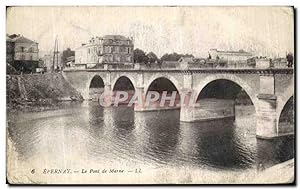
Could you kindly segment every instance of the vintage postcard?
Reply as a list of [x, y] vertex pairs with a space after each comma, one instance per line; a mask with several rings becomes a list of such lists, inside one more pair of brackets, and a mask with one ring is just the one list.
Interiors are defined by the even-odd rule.
[[12, 6], [6, 8], [6, 152], [7, 183], [12, 184], [233, 184], [295, 184], [294, 90], [295, 75], [294, 64], [294, 7], [266, 6], [237, 7], [165, 6], [142, 7], [126, 6], [61, 6]]

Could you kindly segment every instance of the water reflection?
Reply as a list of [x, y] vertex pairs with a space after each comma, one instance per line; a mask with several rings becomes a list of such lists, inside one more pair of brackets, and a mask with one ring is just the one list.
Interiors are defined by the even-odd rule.
[[[253, 161], [253, 152], [245, 152], [240, 145], [235, 133], [235, 125], [234, 120], [230, 119], [223, 120], [211, 121], [196, 123], [182, 123], [181, 126], [182, 136], [185, 137], [181, 145], [180, 150], [184, 155], [185, 159], [192, 156], [193, 164], [198, 165], [214, 167], [225, 169], [229, 169], [242, 168], [249, 167]], [[247, 155], [243, 154], [247, 153]]]
[[179, 121], [180, 115], [180, 110], [145, 112], [134, 112], [133, 108], [129, 108], [125, 106], [118, 107], [102, 108], [96, 103], [90, 102], [81, 104], [71, 104], [59, 110], [55, 110], [35, 113], [20, 113], [8, 114], [9, 133], [14, 143], [19, 156], [20, 162], [35, 159], [41, 164], [55, 167], [85, 163], [111, 164], [122, 163], [163, 166], [167, 165], [174, 166], [190, 166], [199, 168], [222, 169], [231, 170], [238, 169], [253, 168], [257, 166], [265, 168], [293, 157], [293, 145], [294, 139], [290, 137], [285, 139], [266, 141], [257, 140], [255, 134], [255, 118], [252, 110], [244, 107], [237, 113], [243, 113], [234, 120], [223, 120], [195, 123], [183, 123]]
[[287, 160], [294, 158], [294, 138], [293, 134], [288, 136], [284, 136], [279, 138], [267, 140], [259, 139], [257, 139], [257, 155], [258, 153], [256, 164], [257, 164], [257, 168], [258, 170], [262, 170], [269, 167]]
[[135, 125], [138, 130], [137, 134], [143, 142], [139, 141], [141, 151], [150, 161], [153, 160], [158, 163], [167, 164], [171, 164], [172, 160], [175, 160], [176, 158], [174, 153], [179, 141], [179, 133], [180, 135], [179, 126], [179, 115], [180, 113], [177, 109], [172, 111], [165, 111], [143, 112], [135, 112]]

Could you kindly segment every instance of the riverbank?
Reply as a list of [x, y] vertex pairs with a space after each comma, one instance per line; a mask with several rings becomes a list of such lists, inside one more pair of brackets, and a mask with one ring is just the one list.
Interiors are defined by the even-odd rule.
[[12, 112], [16, 110], [33, 111], [41, 111], [54, 109], [58, 108], [60, 103], [64, 101], [78, 101], [83, 100], [81, 96], [63, 77], [61, 73], [49, 73], [45, 74], [37, 74], [15, 75], [7, 75], [6, 79], [7, 81], [6, 93], [7, 105], [7, 110]]

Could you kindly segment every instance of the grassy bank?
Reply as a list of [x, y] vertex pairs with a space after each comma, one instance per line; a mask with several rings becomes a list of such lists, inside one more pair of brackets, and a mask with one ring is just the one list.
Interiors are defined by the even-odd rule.
[[6, 81], [7, 81], [6, 93], [7, 105], [7, 110], [11, 111], [18, 110], [40, 111], [49, 109], [53, 109], [57, 108], [60, 102], [69, 100], [70, 101], [78, 101], [83, 100], [81, 96], [63, 77], [60, 73], [49, 73], [45, 74], [11, 75], [7, 75]]

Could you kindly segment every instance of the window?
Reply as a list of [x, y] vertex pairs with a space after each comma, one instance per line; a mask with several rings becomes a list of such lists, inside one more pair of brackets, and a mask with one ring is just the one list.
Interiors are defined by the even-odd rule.
[[122, 54], [122, 56], [120, 56], [120, 62], [126, 62], [125, 58]]
[[102, 53], [102, 49], [101, 46], [98, 50], [98, 55], [102, 55], [103, 51]]
[[106, 46], [105, 49], [105, 53], [109, 53], [110, 49], [109, 46]]
[[103, 59], [104, 62], [107, 62], [108, 60], [107, 56], [104, 56]]
[[24, 47], [21, 47], [21, 52], [24, 52]]
[[114, 62], [120, 62], [120, 56], [119, 55], [115, 55], [114, 58]]

